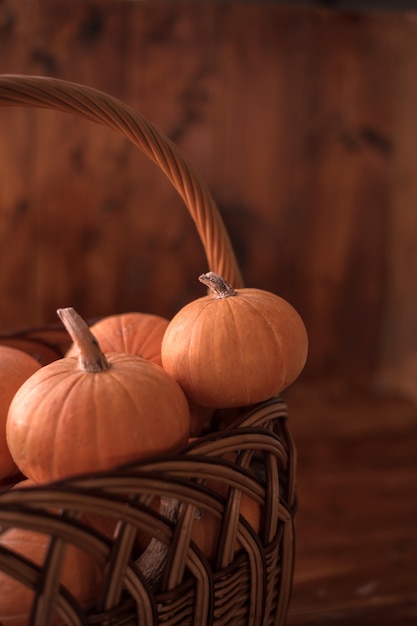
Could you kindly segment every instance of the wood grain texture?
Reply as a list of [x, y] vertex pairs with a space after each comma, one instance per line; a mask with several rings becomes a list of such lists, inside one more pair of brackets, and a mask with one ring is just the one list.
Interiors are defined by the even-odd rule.
[[417, 477], [416, 406], [389, 395], [382, 397], [373, 395], [349, 397], [326, 393], [305, 386], [291, 392], [286, 399], [291, 407], [290, 423], [298, 448], [298, 486], [299, 506], [296, 522], [297, 544], [293, 594], [288, 622], [292, 626], [318, 626], [323, 624], [369, 626], [373, 624], [411, 626], [417, 618], [417, 588], [415, 576], [417, 565], [416, 500], [413, 495]]
[[[5, 0], [0, 5], [0, 72], [42, 74], [84, 83], [108, 92], [141, 111], [179, 145], [210, 188], [228, 227], [247, 284], [275, 291], [292, 302], [305, 319], [310, 338], [310, 353], [304, 377], [351, 389], [368, 389], [376, 385], [399, 389], [410, 371], [409, 393], [415, 369], [414, 292], [414, 139], [416, 22], [412, 15], [329, 12], [253, 3], [133, 2], [94, 0], [86, 2], [39, 0], [36, 4]], [[0, 156], [2, 168], [0, 239], [0, 328], [7, 329], [53, 321], [56, 307], [73, 305], [86, 317], [137, 309], [169, 316], [190, 299], [203, 293], [195, 277], [207, 269], [204, 254], [183, 204], [160, 172], [133, 148], [110, 131], [55, 112], [0, 109]]]
[[396, 138], [395, 155], [389, 177], [391, 202], [392, 209], [389, 215], [389, 227], [391, 235], [388, 244], [387, 256], [389, 260], [387, 267], [387, 296], [383, 314], [383, 321], [380, 358], [377, 371], [376, 380], [379, 387], [400, 392], [413, 401], [417, 401], [417, 296], [417, 213], [416, 209], [417, 195], [417, 186], [415, 149], [417, 137], [415, 106], [417, 90], [414, 78], [417, 65], [417, 14], [410, 15], [403, 30], [402, 42], [403, 60], [398, 73], [398, 93], [402, 95], [398, 100], [394, 118], [393, 133]]

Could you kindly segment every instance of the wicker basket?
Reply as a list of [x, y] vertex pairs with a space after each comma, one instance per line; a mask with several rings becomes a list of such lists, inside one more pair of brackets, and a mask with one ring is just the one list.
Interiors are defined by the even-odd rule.
[[[58, 611], [62, 623], [73, 625], [94, 624], [117, 626], [130, 624], [144, 626], [157, 625], [280, 626], [285, 622], [292, 585], [294, 551], [295, 473], [295, 449], [286, 424], [286, 406], [279, 397], [243, 410], [231, 428], [209, 433], [174, 454], [124, 466], [108, 472], [74, 478], [47, 485], [16, 490], [4, 489], [0, 494], [0, 526], [31, 529], [48, 534], [49, 544], [43, 564], [39, 566], [2, 547], [0, 551], [0, 569], [34, 590], [30, 625], [49, 626]], [[90, 88], [54, 79], [22, 76], [0, 76], [0, 104], [49, 108], [72, 113], [111, 128], [129, 139], [160, 167], [183, 199], [194, 221], [207, 255], [209, 267], [238, 287], [243, 283], [229, 239], [211, 196], [174, 145], [143, 117], [114, 98]], [[94, 603], [85, 609], [59, 581], [66, 544], [73, 544], [94, 556], [104, 573], [100, 590]], [[63, 355], [68, 343], [66, 332], [58, 326], [2, 335], [0, 343], [19, 347], [46, 363]], [[146, 577], [134, 549], [136, 534], [148, 532], [162, 549], [164, 557], [159, 577], [152, 581]], [[200, 515], [213, 515], [221, 524], [214, 558], [209, 561], [192, 539], [193, 526]], [[260, 528], [257, 533], [239, 512], [242, 493], [260, 505], [262, 512]], [[81, 521], [87, 512], [118, 521], [114, 535], [110, 538]], [[178, 502], [175, 519], [154, 510], [150, 503], [153, 496]], [[212, 488], [213, 477], [225, 487], [220, 491]]]

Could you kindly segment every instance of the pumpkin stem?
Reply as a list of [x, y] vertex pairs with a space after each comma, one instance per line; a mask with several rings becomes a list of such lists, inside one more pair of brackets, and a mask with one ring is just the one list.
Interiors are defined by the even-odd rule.
[[[159, 582], [161, 577], [166, 560], [169, 547], [154, 537], [153, 536], [148, 546], [136, 562], [144, 577], [148, 584], [154, 585]], [[177, 521], [180, 502], [174, 498], [162, 497], [160, 505], [159, 513], [163, 515], [170, 521]]]
[[229, 283], [223, 278], [215, 273], [210, 271], [210, 272], [200, 275], [198, 279], [201, 283], [205, 284], [213, 293], [217, 298], [222, 298], [226, 297], [235, 296], [237, 293]]
[[79, 366], [82, 371], [94, 373], [106, 371], [111, 367], [101, 350], [97, 340], [82, 317], [71, 307], [58, 309], [57, 313], [79, 351]]

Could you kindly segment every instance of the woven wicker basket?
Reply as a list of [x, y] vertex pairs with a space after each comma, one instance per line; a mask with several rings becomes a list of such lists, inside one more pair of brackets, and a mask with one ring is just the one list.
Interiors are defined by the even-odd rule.
[[[294, 552], [295, 472], [295, 449], [286, 424], [286, 406], [280, 398], [273, 399], [243, 411], [233, 428], [210, 433], [174, 454], [93, 475], [83, 476], [43, 486], [17, 490], [5, 489], [0, 493], [0, 527], [30, 529], [48, 534], [49, 546], [42, 566], [23, 559], [11, 550], [0, 547], [0, 569], [34, 590], [30, 625], [48, 626], [58, 612], [61, 622], [70, 625], [95, 624], [118, 626], [130, 624], [144, 626], [156, 625], [279, 626], [285, 622], [292, 585]], [[0, 76], [0, 105], [20, 105], [53, 109], [72, 113], [108, 127], [125, 136], [159, 166], [181, 196], [194, 221], [204, 247], [210, 268], [238, 287], [243, 283], [229, 239], [211, 196], [174, 145], [143, 117], [114, 98], [90, 88], [54, 79], [22, 76]], [[83, 608], [59, 581], [66, 544], [73, 544], [94, 556], [105, 574], [94, 604]], [[21, 348], [46, 363], [63, 355], [69, 341], [65, 331], [58, 326], [24, 331], [1, 336], [0, 342]], [[148, 532], [163, 549], [162, 571], [157, 581], [148, 581], [133, 550], [135, 535]], [[220, 521], [220, 530], [214, 558], [209, 561], [191, 538], [193, 525], [200, 515], [212, 515]], [[259, 531], [255, 532], [239, 511], [242, 493], [261, 505], [262, 517]], [[109, 538], [81, 521], [87, 512], [118, 521], [114, 536]], [[155, 511], [149, 503], [154, 496], [179, 501], [176, 518]], [[227, 489], [218, 490], [210, 487], [214, 478]], [[236, 540], [242, 548], [235, 551]]]

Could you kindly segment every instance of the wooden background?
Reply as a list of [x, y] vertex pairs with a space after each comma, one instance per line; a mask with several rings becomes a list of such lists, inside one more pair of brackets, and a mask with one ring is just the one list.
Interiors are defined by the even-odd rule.
[[[288, 393], [292, 428], [297, 446], [300, 506], [297, 521], [297, 558], [289, 623], [295, 626], [346, 625], [412, 626], [417, 618], [416, 456], [417, 344], [417, 16], [411, 13], [339, 12], [284, 8], [273, 3], [158, 1], [4, 0], [0, 2], [0, 72], [50, 75], [100, 88], [138, 109], [179, 145], [211, 190], [230, 233], [247, 284], [273, 290], [293, 303], [305, 320], [311, 341], [306, 371]], [[154, 165], [132, 146], [112, 132], [64, 114], [16, 108], [0, 110], [0, 331], [56, 321], [55, 308], [73, 305], [86, 317], [136, 309], [170, 316], [185, 302], [203, 292], [195, 277], [208, 268], [194, 227], [178, 196]]]
[[[335, 13], [254, 3], [150, 2], [43, 0], [33, 3], [5, 0], [0, 3], [0, 72], [48, 75], [84, 83], [108, 92], [141, 111], [179, 145], [209, 187], [227, 224], [247, 284], [276, 291], [295, 305], [305, 319], [310, 337], [310, 355], [304, 376], [356, 388], [407, 386], [407, 373], [417, 371], [417, 299], [415, 295], [417, 222], [415, 160], [416, 98], [415, 70], [417, 22], [412, 15], [381, 13]], [[169, 316], [184, 302], [202, 293], [195, 276], [206, 269], [204, 254], [180, 199], [161, 173], [128, 143], [108, 130], [60, 113], [2, 108], [0, 116], [0, 157], [2, 165], [0, 195], [0, 328], [5, 330], [55, 320], [55, 308], [72, 304], [86, 317], [132, 309], [149, 310]], [[412, 374], [407, 392], [413, 393]]]

